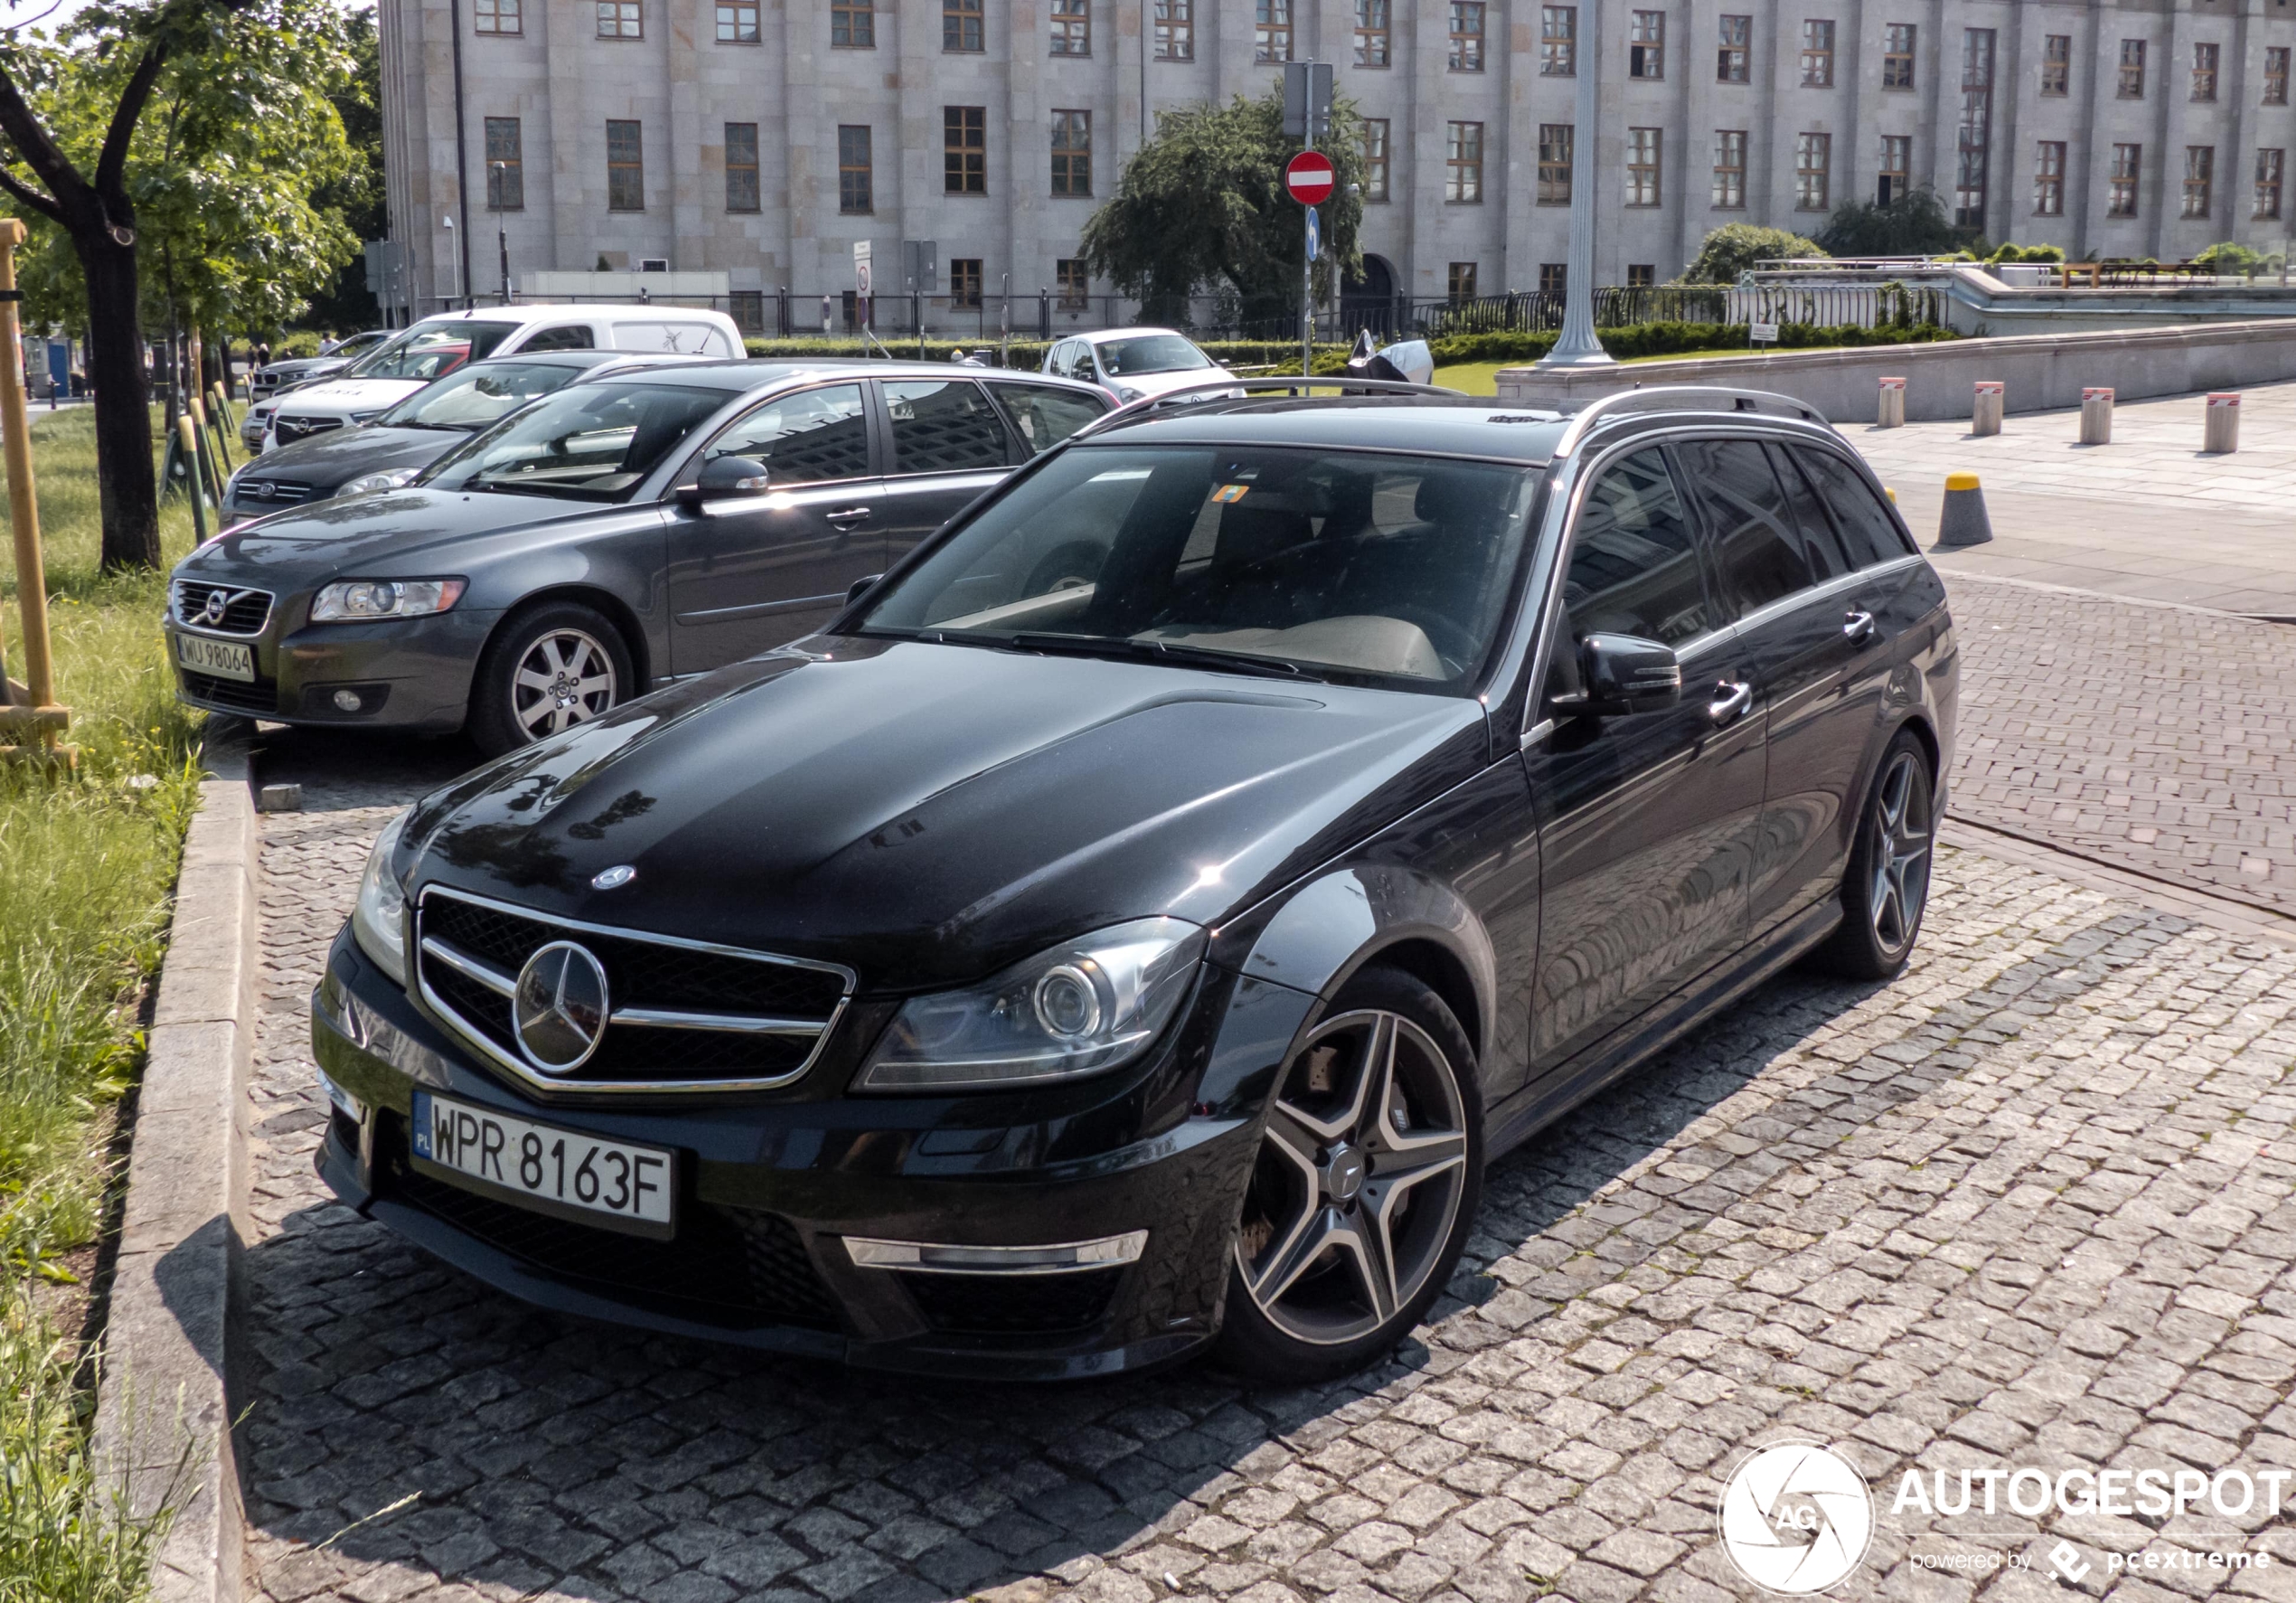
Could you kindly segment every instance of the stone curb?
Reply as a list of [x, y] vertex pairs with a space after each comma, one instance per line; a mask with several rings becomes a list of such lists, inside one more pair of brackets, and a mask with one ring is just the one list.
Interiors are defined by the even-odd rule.
[[249, 1171], [240, 1117], [250, 1068], [259, 957], [256, 890], [258, 836], [245, 741], [227, 739], [209, 745], [200, 806], [187, 835], [138, 1102], [104, 1345], [94, 1458], [137, 1515], [149, 1513], [173, 1492], [180, 1506], [157, 1558], [151, 1595], [155, 1603], [240, 1603], [244, 1517], [231, 1437], [226, 1340], [247, 1225]]

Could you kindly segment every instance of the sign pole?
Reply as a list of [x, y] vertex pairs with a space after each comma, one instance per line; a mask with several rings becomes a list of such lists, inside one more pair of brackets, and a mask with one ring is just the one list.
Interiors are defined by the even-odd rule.
[[[1303, 380], [1311, 375], [1313, 326], [1313, 206], [1303, 208], [1303, 231], [1302, 313], [1302, 375]], [[1306, 389], [1303, 383], [1301, 393], [1304, 396]]]
[[38, 746], [0, 746], [0, 755], [74, 764], [74, 749], [56, 746], [56, 732], [68, 727], [69, 710], [55, 703], [44, 578], [25, 393], [18, 308], [22, 298], [15, 278], [15, 251], [28, 235], [22, 221], [0, 218], [0, 436], [9, 482], [9, 501], [29, 707], [0, 706], [0, 731], [37, 731]]

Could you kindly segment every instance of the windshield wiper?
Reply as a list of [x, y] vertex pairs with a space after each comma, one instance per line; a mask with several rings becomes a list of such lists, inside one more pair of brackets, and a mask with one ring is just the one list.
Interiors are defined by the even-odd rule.
[[1322, 684], [1321, 680], [1289, 660], [1151, 639], [1023, 632], [1007, 637], [1011, 649], [1088, 656], [1106, 656], [1209, 668], [1212, 670]]

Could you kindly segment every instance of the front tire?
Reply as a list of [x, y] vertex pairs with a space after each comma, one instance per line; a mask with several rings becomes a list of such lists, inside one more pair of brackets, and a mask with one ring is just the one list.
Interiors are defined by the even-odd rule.
[[1230, 1256], [1220, 1355], [1235, 1369], [1270, 1381], [1298, 1383], [1348, 1374], [1390, 1349], [1416, 1326], [1455, 1268], [1479, 1202], [1482, 1165], [1482, 1131], [1473, 1047], [1452, 1012], [1428, 985], [1400, 971], [1373, 967], [1351, 980], [1279, 1075]]
[[1813, 956], [1818, 966], [1842, 977], [1868, 982], [1890, 979], [1904, 968], [1916, 942], [1924, 912], [1935, 837], [1934, 782], [1926, 749], [1911, 731], [1900, 731], [1885, 751], [1862, 814], [1842, 886], [1843, 922]]
[[467, 726], [475, 743], [489, 756], [496, 756], [598, 716], [636, 694], [631, 655], [619, 629], [598, 610], [576, 601], [549, 602], [510, 618], [488, 643], [475, 674]]

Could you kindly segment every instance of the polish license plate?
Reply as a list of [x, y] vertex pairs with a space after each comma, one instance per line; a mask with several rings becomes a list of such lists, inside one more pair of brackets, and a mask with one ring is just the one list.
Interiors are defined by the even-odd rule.
[[672, 1151], [600, 1138], [419, 1091], [415, 1094], [409, 1146], [419, 1165], [443, 1172], [467, 1185], [543, 1212], [625, 1231], [666, 1238], [673, 1232], [674, 1155]]
[[247, 645], [219, 641], [194, 636], [179, 634], [176, 637], [177, 659], [183, 667], [199, 673], [252, 684], [256, 678], [252, 648]]

